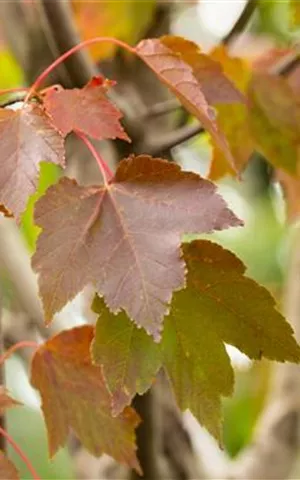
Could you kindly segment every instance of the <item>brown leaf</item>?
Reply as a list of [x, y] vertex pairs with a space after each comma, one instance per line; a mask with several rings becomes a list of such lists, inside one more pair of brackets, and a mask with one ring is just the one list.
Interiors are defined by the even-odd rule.
[[205, 232], [241, 225], [241, 221], [228, 209], [212, 183], [193, 173], [181, 171], [179, 166], [163, 160], [142, 155], [122, 160], [109, 186], [83, 188], [74, 181], [64, 178], [36, 203], [35, 223], [43, 229], [37, 243], [37, 250], [33, 258], [33, 267], [39, 275], [39, 287], [44, 306], [46, 322], [89, 283], [93, 283], [98, 293], [104, 296], [106, 303], [112, 311], [116, 312], [123, 308], [136, 324], [144, 328], [159, 341], [163, 318], [167, 312], [173, 291], [184, 287], [185, 264], [180, 251], [181, 237], [184, 233]]
[[44, 105], [48, 113], [51, 117], [56, 128], [65, 136], [72, 131], [77, 130], [99, 140], [120, 138], [129, 141], [130, 140], [119, 122], [123, 115], [112, 103], [107, 96], [108, 87], [113, 83], [101, 77], [94, 77], [86, 86], [80, 89], [76, 88], [67, 90], [63, 89], [57, 90], [53, 89], [46, 92], [44, 100]]
[[5, 387], [4, 386], [0, 386], [0, 415], [2, 415], [4, 414], [6, 409], [9, 408], [22, 405], [21, 403], [11, 398], [8, 393]]
[[3, 480], [19, 480], [20, 478], [19, 473], [12, 461], [6, 457], [4, 453], [0, 449], [0, 479]]
[[140, 468], [135, 452], [135, 429], [139, 423], [139, 418], [133, 409], [128, 406], [118, 417], [112, 418], [111, 413], [111, 397], [106, 388], [100, 367], [92, 365], [90, 357], [90, 345], [94, 335], [94, 328], [90, 326], [83, 326], [61, 332], [44, 343], [34, 355], [32, 363], [31, 382], [33, 386], [39, 390], [42, 400], [42, 407], [47, 427], [50, 457], [54, 455], [60, 447], [65, 445], [69, 430], [72, 429], [89, 452], [96, 456], [106, 453], [119, 462], [124, 463], [140, 472]]
[[15, 111], [8, 109], [0, 108], [0, 148], [1, 152], [0, 163], [0, 205], [2, 204], [6, 207], [1, 207], [1, 211], [10, 211], [18, 218], [24, 209], [28, 198], [35, 190], [39, 164], [42, 160], [63, 165], [64, 163], [64, 140], [52, 125], [48, 116], [39, 105], [32, 104]]
[[[140, 57], [156, 74], [160, 80], [167, 85], [170, 90], [174, 93], [191, 114], [197, 117], [203, 126], [210, 134], [224, 154], [234, 170], [236, 170], [233, 157], [226, 139], [223, 133], [219, 128], [216, 121], [216, 115], [214, 110], [209, 104], [206, 92], [210, 99], [214, 98], [214, 102], [221, 99], [227, 103], [229, 99], [237, 101], [238, 93], [212, 60], [200, 53], [198, 47], [194, 44], [178, 37], [167, 37], [169, 36], [158, 39], [149, 39], [141, 41], [136, 48], [136, 52]], [[226, 86], [225, 90], [218, 94], [216, 94], [218, 82]], [[208, 72], [204, 67], [205, 61]]]

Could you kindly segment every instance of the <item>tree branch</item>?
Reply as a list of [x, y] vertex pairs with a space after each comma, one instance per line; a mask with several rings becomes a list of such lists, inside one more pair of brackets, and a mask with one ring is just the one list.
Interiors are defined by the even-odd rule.
[[248, 1], [240, 16], [235, 24], [228, 34], [222, 39], [222, 44], [227, 45], [239, 34], [244, 31], [252, 17], [255, 10], [257, 6], [257, 0], [248, 0]]
[[[72, 18], [72, 13], [69, 1], [53, 0], [39, 0], [38, 4], [40, 11], [44, 31], [49, 45], [53, 53], [54, 58], [56, 58], [70, 49], [80, 42], [80, 38]], [[89, 81], [91, 77], [99, 72], [86, 50], [81, 50], [67, 60], [64, 64], [67, 70], [69, 77], [69, 88], [76, 86], [81, 88]]]

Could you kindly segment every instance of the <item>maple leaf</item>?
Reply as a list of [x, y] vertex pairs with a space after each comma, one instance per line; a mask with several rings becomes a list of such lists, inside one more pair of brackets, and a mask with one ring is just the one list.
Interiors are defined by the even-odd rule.
[[91, 350], [94, 362], [102, 366], [108, 387], [112, 395], [112, 413], [117, 413], [130, 403], [136, 393], [142, 394], [149, 388], [159, 368], [164, 367], [171, 381], [179, 406], [184, 410], [189, 408], [206, 428], [219, 439], [220, 423], [220, 396], [231, 394], [233, 386], [233, 374], [229, 359], [225, 349], [224, 342], [235, 346], [252, 358], [257, 359], [263, 356], [274, 360], [300, 362], [300, 349], [292, 335], [292, 329], [276, 309], [274, 300], [266, 290], [244, 275], [245, 268], [241, 261], [230, 252], [218, 245], [205, 240], [197, 240], [189, 244], [184, 244], [183, 250], [188, 269], [187, 288], [174, 294], [170, 313], [166, 319], [161, 344], [155, 344], [143, 330], [138, 330], [123, 311], [116, 316], [110, 313], [103, 301], [97, 296], [92, 307], [100, 315], [97, 322], [95, 335]]
[[135, 435], [134, 430], [139, 423], [139, 418], [135, 411], [128, 406], [116, 419], [111, 416], [111, 398], [106, 388], [100, 367], [92, 365], [90, 357], [90, 344], [94, 335], [94, 328], [90, 326], [82, 326], [64, 331], [51, 338], [40, 347], [34, 355], [32, 363], [31, 378], [32, 385], [39, 390], [42, 400], [42, 408], [47, 427], [50, 457], [54, 455], [60, 447], [64, 446], [70, 429], [74, 431], [87, 450], [96, 456], [106, 453], [114, 458], [119, 462], [126, 464], [140, 472], [140, 468], [135, 452]]
[[29, 104], [16, 111], [8, 109], [0, 108], [0, 149], [1, 153], [0, 162], [0, 204], [4, 205], [0, 210], [5, 213], [11, 210], [18, 220], [20, 215], [25, 208], [28, 197], [35, 191], [38, 174], [38, 169], [40, 161], [46, 161], [63, 165], [64, 163], [64, 140], [51, 123], [50, 119], [40, 106], [35, 104]]
[[4, 414], [6, 409], [9, 408], [22, 405], [21, 403], [11, 398], [8, 393], [5, 387], [4, 386], [0, 386], [0, 415], [2, 415]]
[[208, 57], [200, 52], [199, 48], [194, 43], [175, 36], [165, 36], [158, 39], [149, 39], [141, 41], [137, 46], [135, 50], [140, 57], [156, 74], [160, 80], [168, 86], [190, 113], [197, 117], [203, 126], [210, 134], [224, 154], [235, 171], [235, 163], [225, 136], [218, 126], [214, 109], [208, 103], [241, 101], [242, 97], [232, 83], [225, 77], [220, 66]]
[[[254, 150], [255, 144], [253, 140], [248, 122], [248, 105], [245, 103], [236, 103], [232, 105], [227, 105], [223, 102], [215, 106], [218, 112], [217, 121], [219, 127], [225, 134], [235, 161], [238, 171], [241, 171], [247, 163]], [[212, 58], [217, 60], [222, 66], [226, 75], [234, 82], [241, 92], [246, 93], [250, 78], [250, 70], [245, 61], [239, 58], [230, 56], [227, 50], [224, 46], [218, 46], [210, 54]], [[214, 140], [212, 140], [213, 148], [213, 155], [209, 175], [210, 179], [215, 180], [219, 179], [227, 174], [234, 175], [235, 173], [231, 166], [228, 162], [223, 152], [219, 147]]]
[[132, 156], [121, 162], [112, 181], [107, 185], [96, 187], [82, 187], [72, 180], [65, 178], [49, 189], [36, 205], [34, 222], [43, 230], [37, 241], [37, 249], [33, 259], [33, 267], [39, 275], [39, 287], [44, 307], [46, 322], [89, 283], [93, 283], [99, 295], [104, 295], [106, 303], [114, 313], [123, 308], [136, 323], [159, 340], [163, 317], [167, 310], [173, 291], [184, 286], [185, 268], [180, 249], [181, 235], [190, 232], [209, 232], [243, 224], [228, 208], [212, 183], [193, 173], [181, 171], [179, 166], [163, 160], [142, 155], [137, 157]]
[[20, 478], [19, 473], [17, 469], [11, 460], [6, 457], [3, 451], [0, 450], [0, 479], [7, 480], [19, 480]]
[[109, 99], [106, 94], [108, 86], [115, 84], [101, 77], [95, 77], [81, 89], [76, 88], [72, 89], [50, 89], [45, 94], [43, 103], [47, 112], [51, 117], [54, 124], [59, 131], [65, 136], [72, 131], [76, 130], [88, 135], [98, 140], [119, 138], [130, 141], [119, 121], [123, 115], [112, 103]]
[[298, 102], [292, 88], [284, 78], [263, 73], [256, 73], [253, 77], [249, 87], [249, 99], [250, 103], [249, 116], [249, 121], [252, 134], [257, 143], [257, 147], [275, 167], [281, 168], [292, 174], [297, 173], [297, 166], [299, 158], [300, 136], [300, 111]]

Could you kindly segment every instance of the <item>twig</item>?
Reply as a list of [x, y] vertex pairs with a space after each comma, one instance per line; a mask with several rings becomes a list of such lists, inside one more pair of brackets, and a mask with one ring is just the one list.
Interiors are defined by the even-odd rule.
[[244, 31], [248, 24], [256, 8], [257, 4], [257, 0], [248, 0], [248, 1], [241, 14], [237, 21], [233, 27], [227, 35], [222, 39], [222, 44], [227, 45], [233, 40], [235, 36]]
[[168, 114], [173, 112], [181, 108], [183, 108], [181, 104], [175, 99], [171, 99], [158, 103], [157, 103], [152, 106], [148, 108], [143, 118], [144, 119], [149, 119]]
[[137, 147], [138, 152], [146, 152], [154, 156], [159, 155], [167, 154], [172, 148], [184, 142], [189, 140], [199, 134], [205, 131], [201, 125], [197, 124], [198, 125], [186, 125], [172, 132], [169, 132], [163, 135], [152, 140], [150, 139], [146, 139], [145, 144]]

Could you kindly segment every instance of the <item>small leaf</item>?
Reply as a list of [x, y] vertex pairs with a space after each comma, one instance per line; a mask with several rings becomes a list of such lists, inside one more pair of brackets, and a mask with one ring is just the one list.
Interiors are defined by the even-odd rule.
[[135, 435], [134, 430], [139, 423], [139, 418], [133, 409], [128, 407], [116, 418], [111, 417], [111, 397], [107, 390], [99, 367], [92, 365], [90, 358], [90, 344], [94, 335], [94, 329], [90, 326], [83, 326], [62, 332], [47, 341], [34, 355], [32, 364], [31, 381], [32, 385], [39, 390], [42, 398], [42, 408], [45, 418], [48, 432], [49, 450], [51, 458], [66, 442], [68, 433], [71, 428], [89, 452], [96, 456], [106, 453], [114, 458], [119, 462], [124, 463], [140, 472], [139, 465], [136, 456]]
[[252, 134], [255, 139], [260, 150], [275, 167], [281, 168], [292, 174], [297, 173], [297, 165], [299, 160], [300, 134], [300, 110], [297, 98], [289, 84], [282, 78], [262, 73], [258, 73], [253, 76], [249, 89], [250, 106], [249, 115], [249, 120]]
[[39, 287], [44, 306], [46, 322], [89, 283], [93, 283], [98, 293], [103, 295], [108, 306], [114, 313], [123, 308], [136, 324], [144, 328], [159, 341], [163, 318], [174, 291], [184, 286], [185, 266], [180, 249], [181, 235], [190, 232], [209, 232], [242, 224], [226, 206], [213, 184], [193, 173], [181, 171], [179, 166], [163, 160], [141, 155], [123, 160], [119, 165], [115, 176], [108, 186], [94, 187], [81, 187], [74, 181], [64, 178], [56, 186], [49, 188], [46, 194], [36, 204], [35, 223], [43, 229], [37, 243], [37, 249], [33, 259], [33, 267], [39, 275]]
[[9, 408], [22, 405], [21, 403], [11, 398], [8, 393], [5, 387], [4, 386], [0, 386], [0, 415], [2, 415], [4, 414], [6, 409]]
[[19, 473], [17, 469], [11, 460], [6, 457], [4, 453], [0, 449], [0, 479], [5, 480], [19, 480], [20, 478]]
[[94, 77], [86, 86], [80, 89], [76, 88], [72, 89], [50, 89], [45, 94], [44, 101], [44, 105], [54, 124], [59, 131], [65, 136], [72, 131], [77, 130], [98, 140], [119, 138], [130, 141], [119, 121], [123, 115], [112, 103], [107, 96], [108, 87], [114, 83], [99, 77]]
[[189, 408], [199, 420], [216, 438], [220, 438], [221, 395], [231, 395], [233, 387], [233, 373], [224, 343], [232, 344], [252, 358], [256, 359], [262, 356], [279, 361], [300, 362], [300, 349], [293, 336], [291, 327], [274, 307], [274, 300], [268, 292], [252, 280], [244, 276], [245, 269], [241, 261], [230, 252], [211, 242], [198, 240], [183, 246], [184, 255], [188, 268], [187, 285], [185, 289], [174, 294], [170, 313], [166, 319], [161, 343], [157, 345], [142, 331], [137, 329], [123, 311], [116, 316], [109, 312], [102, 299], [96, 298], [92, 307], [99, 315], [97, 322], [95, 336], [91, 350], [94, 362], [102, 366], [105, 377], [113, 398], [112, 406], [114, 413], [121, 411], [131, 400], [136, 393], [143, 393], [151, 384], [160, 366], [165, 368], [171, 381], [179, 405], [182, 410]]
[[[192, 115], [196, 116], [204, 127], [210, 134], [224, 154], [235, 171], [235, 164], [226, 139], [222, 132], [217, 125], [215, 111], [209, 104], [209, 100], [218, 101], [241, 101], [241, 96], [231, 83], [223, 74], [221, 68], [207, 56], [203, 55], [195, 44], [178, 37], [170, 37], [166, 36], [159, 39], [149, 39], [141, 41], [136, 48], [136, 52], [140, 57], [156, 74], [161, 81], [165, 83]], [[217, 92], [221, 82], [222, 90]]]
[[1, 209], [1, 211], [11, 211], [18, 220], [20, 215], [25, 208], [28, 197], [35, 191], [36, 183], [38, 175], [38, 169], [40, 161], [46, 161], [58, 164], [64, 165], [64, 140], [52, 125], [48, 116], [39, 105], [29, 104], [16, 111], [0, 108], [0, 148], [1, 152], [0, 163], [0, 203], [6, 207]]

